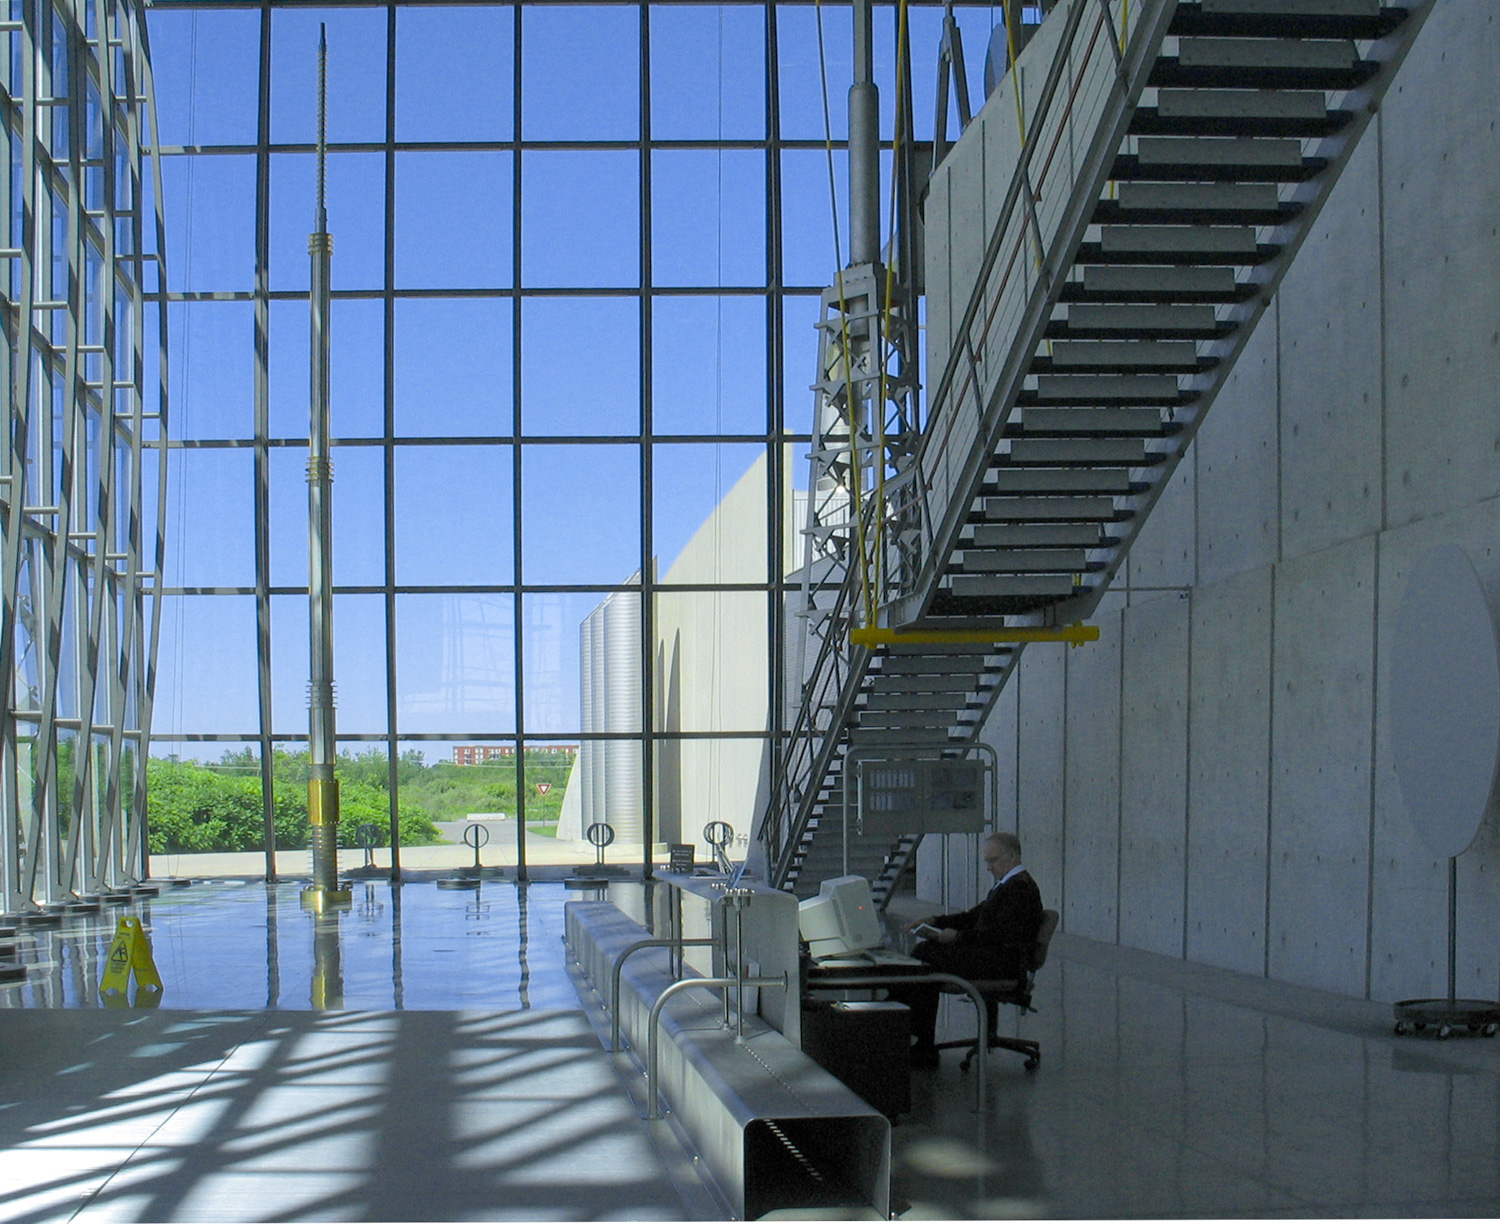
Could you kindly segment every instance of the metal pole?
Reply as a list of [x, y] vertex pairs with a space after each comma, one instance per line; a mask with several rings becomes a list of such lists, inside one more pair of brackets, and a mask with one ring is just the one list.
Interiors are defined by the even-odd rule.
[[610, 1052], [619, 1051], [620, 1010], [619, 1006], [621, 975], [624, 962], [637, 951], [653, 947], [665, 947], [678, 950], [685, 947], [714, 946], [713, 938], [678, 939], [674, 938], [652, 938], [634, 942], [626, 947], [615, 960], [612, 970], [609, 1006], [611, 1017], [611, 1029]]
[[850, 224], [850, 266], [876, 263], [880, 260], [879, 127], [879, 93], [874, 81], [872, 0], [853, 0], [853, 82], [848, 93]]
[[326, 138], [326, 27], [320, 27], [316, 230], [309, 238], [310, 269], [311, 393], [310, 447], [307, 474], [309, 489], [309, 586], [310, 654], [309, 711], [310, 726], [309, 809], [313, 864], [312, 890], [325, 902], [349, 902], [350, 892], [338, 889], [337, 838], [339, 813], [338, 784], [335, 775], [336, 755], [332, 628], [332, 538], [329, 403], [329, 286], [332, 238], [327, 229], [325, 186]]

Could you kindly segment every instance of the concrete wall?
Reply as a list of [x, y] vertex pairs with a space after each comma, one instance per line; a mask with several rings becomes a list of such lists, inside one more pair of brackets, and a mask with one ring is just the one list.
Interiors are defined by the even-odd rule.
[[[1061, 908], [1066, 931], [1379, 1001], [1446, 993], [1448, 863], [1425, 851], [1410, 824], [1392, 767], [1385, 712], [1391, 631], [1409, 565], [1435, 543], [1463, 546], [1500, 610], [1500, 91], [1492, 86], [1500, 54], [1500, 22], [1491, 0], [1446, 0], [1437, 7], [1328, 204], [1098, 616], [1102, 641], [1078, 650], [1033, 646], [984, 732], [1003, 762], [1001, 827], [1018, 827], [1048, 904]], [[1500, 993], [1500, 821], [1493, 810], [1474, 845], [1457, 861], [1458, 993], [1488, 999]], [[935, 901], [946, 884], [925, 850], [918, 888]]]

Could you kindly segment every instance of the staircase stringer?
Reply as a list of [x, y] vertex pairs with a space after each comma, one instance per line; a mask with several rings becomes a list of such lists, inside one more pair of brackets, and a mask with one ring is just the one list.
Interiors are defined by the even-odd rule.
[[[1089, 228], [1098, 200], [1111, 176], [1115, 156], [1125, 137], [1179, 0], [1142, 0], [1142, 11], [1086, 153], [1050, 249], [1041, 257], [1043, 275], [1038, 278], [994, 384], [980, 394], [980, 426], [947, 502], [940, 511], [927, 507], [932, 533], [918, 573], [904, 585], [909, 593], [892, 600], [882, 609], [881, 622], [897, 628], [919, 623], [929, 610], [948, 561], [955, 549], [993, 454], [998, 449], [1034, 355], [1066, 282], [1066, 275]], [[916, 459], [921, 480], [927, 443], [946, 398], [958, 380], [961, 353], [969, 347], [969, 333], [980, 314], [989, 307], [988, 276], [1000, 258], [1007, 233], [1029, 183], [1029, 155], [1045, 129], [1040, 122], [1033, 127], [987, 243], [981, 271], [961, 321], [953, 330], [954, 348], [932, 398], [923, 446]], [[1065, 35], [1052, 71], [1060, 73], [1072, 40], [1072, 29]], [[1051, 611], [1017, 620], [1050, 625], [1061, 623]], [[1068, 17], [1077, 22], [1091, 6], [1081, 1]]]
[[1050, 624], [1065, 624], [1089, 618], [1097, 610], [1122, 566], [1139, 531], [1143, 527], [1183, 458], [1208, 412], [1250, 340], [1347, 165], [1436, 0], [1411, 0], [1406, 19], [1390, 34], [1373, 42], [1362, 58], [1380, 63], [1383, 68], [1366, 82], [1344, 93], [1342, 107], [1354, 117], [1339, 131], [1322, 138], [1310, 155], [1328, 160], [1326, 168], [1316, 176], [1296, 186], [1287, 199], [1302, 209], [1269, 232], [1268, 241], [1281, 249], [1274, 258], [1249, 270], [1249, 279], [1261, 290], [1252, 298], [1231, 307], [1224, 321], [1238, 325], [1212, 354], [1220, 363], [1213, 369], [1185, 380], [1183, 390], [1198, 393], [1197, 401], [1178, 409], [1172, 418], [1180, 430], [1170, 438], [1171, 450], [1166, 462], [1140, 471], [1150, 487], [1127, 502], [1134, 517], [1115, 526], [1123, 533], [1119, 544], [1107, 551], [1106, 568], [1097, 572], [1095, 586], [1085, 594], [1057, 602], [1048, 609]]

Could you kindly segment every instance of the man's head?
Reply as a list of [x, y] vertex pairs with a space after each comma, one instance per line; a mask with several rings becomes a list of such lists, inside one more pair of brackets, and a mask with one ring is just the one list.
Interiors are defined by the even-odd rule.
[[997, 881], [1013, 868], [1022, 863], [1021, 843], [1016, 835], [1006, 832], [997, 832], [989, 836], [984, 843], [984, 860], [986, 867]]

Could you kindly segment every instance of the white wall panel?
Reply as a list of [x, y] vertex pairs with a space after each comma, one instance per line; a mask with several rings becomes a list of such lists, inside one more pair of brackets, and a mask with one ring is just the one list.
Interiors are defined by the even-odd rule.
[[1112, 942], [1117, 938], [1121, 613], [1125, 604], [1123, 593], [1110, 593], [1102, 603], [1094, 618], [1101, 631], [1100, 641], [1067, 651], [1068, 715], [1066, 733], [1068, 780], [1066, 799], [1067, 931]]
[[1365, 994], [1373, 677], [1375, 544], [1365, 538], [1286, 563], [1277, 569], [1273, 638], [1272, 779], [1269, 976], [1355, 995]]
[[[1390, 647], [1394, 614], [1406, 591], [1411, 566], [1431, 547], [1449, 543], [1462, 547], [1474, 565], [1494, 609], [1500, 606], [1500, 503], [1490, 500], [1460, 511], [1425, 519], [1387, 533], [1381, 540], [1378, 621], [1380, 635], [1378, 657], [1372, 939], [1372, 997], [1386, 1001], [1447, 992], [1448, 862], [1429, 853], [1411, 824], [1393, 768], [1386, 696], [1390, 670]], [[1486, 824], [1472, 847], [1459, 858], [1458, 892], [1459, 926], [1457, 988], [1462, 995], [1494, 998], [1500, 973], [1500, 941], [1492, 935], [1500, 924], [1500, 897], [1497, 893], [1500, 817], [1493, 800]]]
[[1264, 971], [1267, 824], [1269, 807], [1270, 669], [1271, 648], [1272, 570], [1263, 568], [1194, 590], [1192, 605], [1192, 661], [1190, 729], [1187, 923], [1188, 959], [1259, 975]]
[[1189, 679], [1190, 603], [1185, 597], [1161, 599], [1130, 607], [1123, 615], [1121, 733], [1120, 942], [1168, 955], [1181, 956], [1183, 944], [1183, 889], [1186, 839], [1187, 705]]

